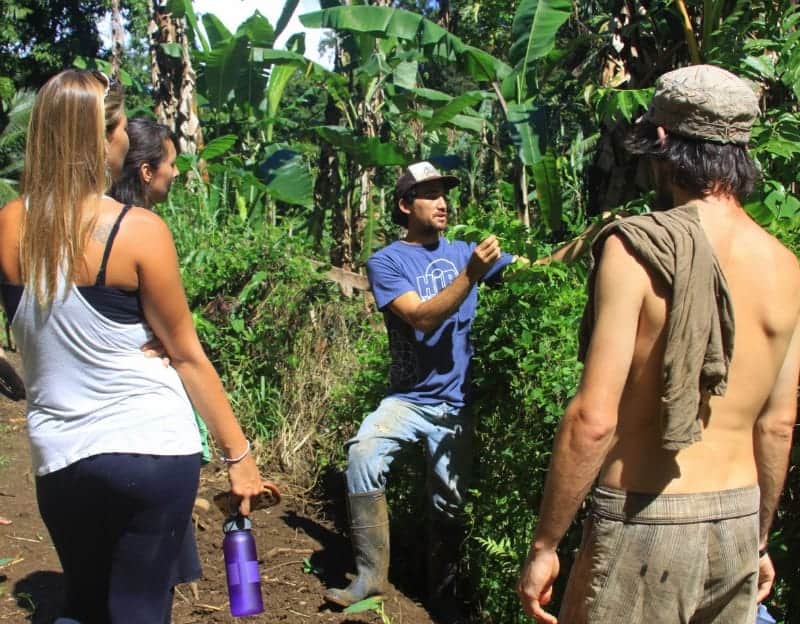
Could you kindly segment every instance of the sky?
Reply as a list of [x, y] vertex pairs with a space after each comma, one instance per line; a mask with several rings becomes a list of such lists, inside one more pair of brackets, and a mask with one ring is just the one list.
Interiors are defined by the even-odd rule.
[[[192, 5], [199, 18], [200, 14], [208, 12], [215, 14], [225, 25], [230, 31], [234, 32], [239, 24], [253, 14], [256, 9], [268, 19], [274, 27], [281, 13], [284, 4], [283, 0], [192, 0]], [[302, 31], [306, 32], [306, 56], [330, 68], [333, 63], [333, 58], [320, 58], [318, 50], [320, 41], [325, 31], [318, 29], [304, 29], [298, 18], [301, 14], [319, 10], [319, 0], [301, 0], [287, 27], [276, 42], [275, 48], [283, 48], [287, 39], [293, 34]]]

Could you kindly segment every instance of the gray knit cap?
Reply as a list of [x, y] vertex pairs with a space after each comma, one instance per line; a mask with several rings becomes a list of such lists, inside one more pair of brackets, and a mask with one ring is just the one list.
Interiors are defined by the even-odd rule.
[[656, 82], [656, 92], [644, 119], [670, 132], [684, 136], [708, 141], [746, 145], [750, 138], [750, 130], [759, 112], [758, 100], [752, 88], [745, 82], [730, 72], [711, 65], [696, 65], [675, 70], [662, 75]]

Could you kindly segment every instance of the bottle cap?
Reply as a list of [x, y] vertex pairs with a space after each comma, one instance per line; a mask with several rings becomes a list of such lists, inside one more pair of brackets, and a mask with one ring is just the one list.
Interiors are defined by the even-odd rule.
[[239, 515], [228, 517], [223, 524], [223, 532], [226, 533], [243, 530], [251, 530], [252, 526], [251, 520], [247, 517]]

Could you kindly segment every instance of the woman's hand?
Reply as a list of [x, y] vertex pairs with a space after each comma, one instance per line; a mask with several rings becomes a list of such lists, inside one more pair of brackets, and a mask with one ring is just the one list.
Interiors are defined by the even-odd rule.
[[154, 335], [152, 339], [143, 345], [140, 349], [146, 357], [152, 357], [161, 359], [162, 363], [167, 368], [170, 364], [170, 358], [162, 342]]
[[254, 508], [264, 506], [259, 503], [259, 498], [267, 492], [275, 499], [280, 500], [280, 492], [273, 482], [263, 480], [260, 475], [255, 461], [252, 455], [248, 455], [240, 461], [228, 465], [231, 494], [233, 501], [239, 500], [238, 508], [240, 515], [247, 516]]

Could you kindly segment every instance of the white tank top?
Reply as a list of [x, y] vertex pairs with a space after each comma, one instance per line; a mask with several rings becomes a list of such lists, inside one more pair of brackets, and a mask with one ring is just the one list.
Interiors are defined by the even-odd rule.
[[[27, 418], [35, 473], [39, 476], [58, 470], [84, 458], [103, 453], [133, 453], [155, 455], [186, 455], [201, 452], [201, 444], [190, 401], [174, 368], [165, 366], [159, 358], [146, 357], [139, 349], [153, 336], [146, 323], [122, 324], [106, 318], [86, 301], [77, 288], [71, 287], [66, 297], [59, 295], [48, 309], [40, 309], [26, 287], [12, 321], [12, 329], [22, 355], [27, 396]], [[62, 279], [58, 292], [64, 292]]]

